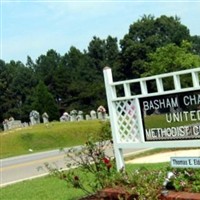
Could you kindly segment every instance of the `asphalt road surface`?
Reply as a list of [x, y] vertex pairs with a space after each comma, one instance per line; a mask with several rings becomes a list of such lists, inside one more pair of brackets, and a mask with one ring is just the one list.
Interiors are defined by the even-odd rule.
[[[45, 167], [45, 163], [48, 163], [59, 168], [67, 169], [66, 168], [66, 162], [68, 162], [64, 160], [64, 152], [63, 152], [59, 150], [55, 150], [51, 151], [38, 153], [32, 153], [28, 155], [19, 156], [10, 158], [2, 159], [0, 161], [0, 187], [26, 180], [35, 178], [46, 175], [48, 174], [48, 170]], [[127, 150], [123, 153], [125, 154], [134, 153], [139, 151], [143, 151], [144, 149], [133, 149], [131, 150]], [[108, 149], [109, 154], [111, 155], [112, 153], [111, 149]]]
[[54, 151], [50, 151], [41, 153], [37, 153], [21, 156], [14, 157], [0, 160], [1, 165], [1, 169], [0, 170], [1, 174], [1, 178], [0, 183], [1, 181], [1, 187], [10, 184], [14, 183], [28, 179], [34, 178], [46, 175], [48, 173], [45, 167], [44, 168], [44, 163], [49, 162], [47, 163], [52, 163], [60, 167], [67, 167], [63, 164], [65, 164], [63, 160], [64, 154], [59, 151], [60, 150], [56, 150]]

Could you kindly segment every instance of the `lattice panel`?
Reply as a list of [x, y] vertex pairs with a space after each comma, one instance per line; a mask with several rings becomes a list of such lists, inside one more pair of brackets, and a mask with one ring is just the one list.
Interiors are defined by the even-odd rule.
[[124, 101], [119, 101], [115, 102], [116, 104], [116, 114], [117, 118], [118, 134], [119, 134], [118, 137], [120, 142], [127, 142], [127, 143], [139, 141], [140, 135], [139, 136], [138, 119], [136, 109], [135, 101], [133, 100], [122, 100]]

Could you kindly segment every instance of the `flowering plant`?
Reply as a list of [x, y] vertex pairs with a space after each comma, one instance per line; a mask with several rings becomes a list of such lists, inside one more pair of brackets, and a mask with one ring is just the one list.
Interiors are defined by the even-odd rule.
[[174, 189], [178, 191], [185, 190], [193, 185], [191, 191], [200, 192], [200, 170], [195, 170], [170, 169], [167, 164], [166, 167], [158, 169], [150, 169], [142, 167], [136, 170], [129, 170], [129, 166], [126, 166], [126, 172], [123, 168], [118, 172], [116, 168], [115, 160], [113, 156], [113, 144], [111, 138], [110, 127], [108, 122], [102, 122], [103, 123], [101, 134], [93, 138], [89, 138], [84, 145], [79, 148], [72, 148], [65, 152], [66, 154], [65, 161], [69, 170], [55, 169], [47, 164], [46, 166], [52, 174], [65, 181], [73, 187], [83, 190], [87, 195], [96, 193], [96, 192], [106, 188], [112, 188], [118, 190], [123, 189], [125, 195], [134, 195], [135, 198], [130, 199], [145, 199], [154, 200], [159, 199], [162, 189]]
[[169, 168], [168, 171], [167, 176], [164, 183], [165, 188], [169, 190], [183, 191], [192, 192], [200, 192], [200, 169], [188, 168]]
[[[65, 170], [54, 168], [46, 163], [47, 169], [54, 175], [65, 181], [75, 188], [79, 188], [86, 192], [87, 194], [96, 192], [96, 191], [101, 189], [107, 187], [113, 183], [117, 173], [118, 173], [115, 166], [115, 160], [113, 157], [113, 146], [111, 138], [110, 125], [108, 121], [103, 121], [102, 130], [100, 134], [94, 138], [89, 138], [84, 145], [79, 148], [72, 148], [66, 151], [65, 152], [65, 156], [66, 166], [71, 170]], [[88, 181], [88, 176], [91, 176], [93, 181], [91, 182]], [[78, 170], [73, 170], [73, 168], [78, 168]]]

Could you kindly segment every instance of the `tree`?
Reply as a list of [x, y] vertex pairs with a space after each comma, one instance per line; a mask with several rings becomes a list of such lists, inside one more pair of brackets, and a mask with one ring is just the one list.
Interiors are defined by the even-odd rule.
[[18, 66], [18, 69], [15, 75], [12, 80], [12, 84], [11, 82], [10, 87], [11, 88], [12, 94], [15, 100], [15, 105], [14, 107], [10, 109], [10, 112], [14, 114], [15, 112], [15, 116], [17, 119], [21, 119], [23, 121], [27, 121], [29, 118], [29, 114], [31, 110], [31, 107], [28, 101], [28, 100], [33, 93], [34, 90], [38, 82], [37, 77], [36, 79], [35, 74], [32, 69], [24, 66]]
[[129, 31], [120, 42], [121, 48], [121, 73], [124, 74], [124, 78], [130, 79], [131, 78], [137, 78], [147, 70], [145, 68], [148, 61], [148, 54], [153, 53], [158, 48], [166, 45], [170, 43], [173, 43], [179, 46], [183, 40], [187, 40], [190, 38], [189, 31], [186, 26], [182, 25], [178, 17], [172, 17], [162, 16], [156, 19], [152, 15], [147, 16], [145, 15], [139, 20], [130, 26]]
[[103, 69], [105, 66], [109, 66], [113, 69], [113, 73], [117, 76], [114, 76], [118, 78], [117, 74], [118, 72], [119, 62], [119, 50], [117, 40], [118, 39], [110, 36], [109, 36], [104, 40], [101, 39], [95, 36], [94, 36], [91, 42], [89, 43], [87, 55], [89, 59], [90, 71], [92, 70], [91, 77], [93, 77], [93, 82], [90, 83], [90, 87], [88, 87], [88, 90], [90, 90], [92, 102], [90, 101], [93, 106], [93, 110], [95, 106], [96, 108], [100, 105], [106, 105], [106, 97], [104, 84], [103, 73]]
[[[164, 15], [157, 18], [151, 15], [144, 15], [141, 19], [130, 25], [128, 33], [120, 41], [120, 49], [118, 46], [118, 39], [109, 35], [105, 40], [94, 36], [88, 45], [88, 48], [82, 52], [74, 46], [70, 47], [70, 50], [62, 56], [53, 49], [47, 51], [46, 55], [40, 55], [34, 64], [30, 56], [27, 56], [27, 61], [25, 65], [19, 61], [10, 61], [8, 64], [0, 60], [0, 109], [1, 107], [0, 119], [2, 120], [11, 116], [27, 121], [29, 112], [33, 109], [32, 102], [43, 113], [42, 107], [40, 107], [39, 99], [43, 99], [41, 95], [33, 92], [40, 80], [44, 84], [52, 102], [47, 105], [56, 104], [55, 112], [49, 116], [56, 119], [60, 115], [56, 114], [58, 109], [61, 115], [64, 111], [70, 111], [74, 109], [86, 111], [97, 108], [100, 104], [106, 106], [106, 97], [103, 76], [103, 69], [106, 65], [112, 68], [114, 79], [119, 80], [138, 78], [144, 76], [167, 72], [171, 71], [173, 65], [173, 70], [179, 70], [199, 66], [200, 44], [200, 36], [190, 36], [188, 28], [182, 24], [179, 17], [168, 17]], [[40, 105], [46, 105], [42, 101]], [[137, 90], [138, 85], [134, 86]], [[39, 83], [39, 88], [42, 87]]]
[[[19, 104], [19, 100], [15, 93], [13, 89], [13, 81], [16, 76], [17, 76], [19, 69], [23, 68], [25, 66], [20, 61], [16, 62], [12, 60], [10, 63], [6, 63], [2, 61], [0, 63], [0, 95], [1, 119], [3, 119], [11, 117], [11, 116], [15, 118], [19, 117], [19, 112], [18, 108]], [[14, 86], [17, 87], [17, 85]]]
[[118, 42], [117, 38], [114, 38], [110, 36], [108, 36], [105, 42], [105, 66], [103, 67], [108, 66], [112, 68], [113, 76], [115, 78], [118, 80], [120, 78], [121, 74], [119, 74], [119, 53]]
[[200, 36], [195, 35], [197, 36], [193, 36], [191, 37], [192, 47], [193, 53], [194, 53], [200, 56]]
[[[187, 42], [188, 41], [183, 41], [180, 47], [172, 43], [165, 46], [166, 47], [161, 47], [157, 49], [155, 53], [153, 53], [149, 54], [149, 57], [150, 61], [148, 64], [148, 69], [142, 76], [156, 75], [159, 74], [176, 71], [188, 69], [193, 68], [200, 66], [200, 56], [191, 53], [191, 49], [192, 47], [191, 43]], [[185, 75], [181, 80], [184, 78], [184, 81], [181, 81], [182, 88], [183, 87], [192, 85], [191, 84], [191, 76]], [[173, 88], [172, 79], [169, 79], [165, 78], [163, 83], [165, 89], [171, 89]], [[149, 88], [153, 89], [154, 86], [150, 84]]]
[[59, 118], [59, 114], [57, 104], [56, 104], [52, 94], [48, 91], [48, 89], [42, 81], [40, 81], [36, 87], [33, 97], [32, 108], [32, 110], [37, 110], [41, 115], [45, 112], [49, 115], [49, 119], [50, 121], [54, 120], [58, 120]]
[[26, 67], [31, 68], [33, 71], [35, 68], [35, 64], [31, 58], [32, 57], [28, 56], [27, 57]]
[[105, 65], [105, 61], [106, 57], [105, 55], [106, 45], [105, 40], [101, 40], [101, 39], [95, 36], [94, 36], [92, 40], [89, 44], [88, 48], [88, 52], [87, 53], [90, 59], [91, 63], [91, 67], [95, 69], [97, 74], [99, 75], [102, 74], [102, 71]]
[[35, 72], [38, 79], [43, 81], [48, 88], [51, 93], [52, 93], [55, 98], [56, 96], [55, 90], [56, 92], [55, 83], [54, 74], [56, 70], [60, 64], [61, 56], [55, 51], [51, 49], [52, 50], [47, 51], [46, 55], [41, 55], [36, 61], [36, 65], [34, 65]]
[[191, 53], [191, 47], [192, 47], [191, 43], [187, 42], [188, 41], [183, 41], [180, 47], [172, 43], [169, 44], [163, 47], [158, 48], [155, 53], [150, 53], [149, 56], [150, 62], [148, 62], [148, 67], [147, 71], [143, 74], [143, 76], [154, 75], [164, 73], [192, 68], [200, 66], [200, 56]]
[[7, 98], [6, 94], [8, 83], [9, 85], [8, 80], [8, 76], [5, 76], [8, 74], [7, 71], [6, 65], [4, 61], [2, 60], [0, 60], [0, 111], [1, 109], [0, 115], [0, 119], [2, 123], [5, 117], [6, 117], [5, 114], [7, 111], [7, 109], [5, 105], [6, 103]]
[[[65, 111], [66, 110], [80, 109], [81, 106], [80, 101], [80, 94], [85, 88], [85, 82], [84, 84], [82, 80], [87, 81], [87, 77], [89, 81], [90, 79], [87, 74], [89, 71], [87, 68], [88, 65], [85, 61], [85, 57], [83, 53], [79, 50], [76, 48], [72, 46], [69, 51], [69, 52], [65, 54], [62, 58], [61, 62], [61, 66], [57, 72], [57, 85], [59, 89], [59, 93], [61, 98], [60, 104], [61, 108], [61, 110]], [[63, 72], [63, 74], [60, 74], [61, 69]], [[64, 73], [65, 77], [62, 77]], [[64, 87], [60, 86], [63, 85]]]

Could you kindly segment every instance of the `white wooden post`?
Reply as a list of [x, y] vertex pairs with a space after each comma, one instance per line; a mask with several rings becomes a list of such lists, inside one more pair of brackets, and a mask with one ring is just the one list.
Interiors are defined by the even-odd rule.
[[108, 106], [110, 119], [112, 132], [113, 141], [114, 151], [117, 167], [118, 170], [122, 169], [124, 166], [124, 162], [122, 149], [118, 147], [118, 142], [119, 140], [117, 132], [117, 121], [116, 117], [115, 106], [113, 102], [112, 101], [115, 96], [116, 98], [116, 92], [115, 87], [112, 87], [113, 80], [112, 75], [111, 69], [109, 67], [105, 67], [103, 73], [104, 71], [104, 78], [106, 91], [107, 99]]

